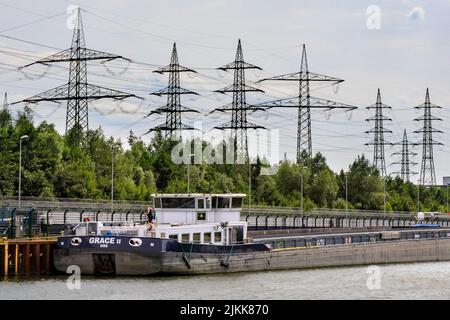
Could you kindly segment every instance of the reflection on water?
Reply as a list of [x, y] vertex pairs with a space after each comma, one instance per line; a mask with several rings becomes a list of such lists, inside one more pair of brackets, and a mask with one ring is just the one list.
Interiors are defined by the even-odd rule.
[[82, 277], [80, 290], [69, 290], [66, 284], [67, 276], [49, 277], [27, 277], [9, 278], [0, 283], [0, 299], [166, 299], [330, 299], [450, 299], [450, 262], [425, 263], [389, 265], [380, 266], [381, 276], [381, 290], [369, 290], [367, 285], [369, 275], [367, 267], [334, 268], [230, 274], [174, 277], [128, 277], [106, 278]]

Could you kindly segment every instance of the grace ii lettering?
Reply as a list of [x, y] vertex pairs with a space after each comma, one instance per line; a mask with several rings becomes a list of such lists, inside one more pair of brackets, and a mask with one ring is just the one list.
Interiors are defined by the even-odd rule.
[[120, 239], [117, 239], [117, 242], [116, 239], [117, 238], [109, 237], [94, 237], [89, 239], [89, 243], [92, 244], [100, 244], [98, 245], [106, 244], [106, 245], [110, 244], [112, 245], [116, 244], [120, 244]]

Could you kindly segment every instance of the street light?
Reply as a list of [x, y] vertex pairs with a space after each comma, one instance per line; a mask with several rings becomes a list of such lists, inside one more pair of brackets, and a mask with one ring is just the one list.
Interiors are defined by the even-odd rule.
[[448, 216], [449, 212], [449, 194], [448, 192], [450, 184], [448, 183], [446, 184], [447, 194], [446, 204], [447, 210], [445, 211], [447, 211], [446, 213]]
[[114, 204], [114, 165], [115, 151], [115, 147], [113, 144], [112, 149], [112, 169], [111, 186], [111, 212], [113, 212]]
[[303, 192], [304, 194], [303, 188], [304, 190], [303, 172], [303, 168], [302, 167], [301, 176], [301, 213], [303, 216], [304, 204], [304, 197]]
[[386, 177], [383, 177], [384, 187], [384, 216], [386, 216]]
[[346, 208], [346, 215], [348, 215], [348, 173], [345, 173], [345, 192]]
[[20, 137], [19, 144], [19, 183], [18, 202], [18, 206], [20, 209], [21, 205], [21, 177], [22, 159], [22, 140], [30, 138], [29, 137], [28, 135], [24, 135]]
[[251, 161], [250, 157], [248, 157], [249, 167], [249, 214], [251, 210], [251, 195], [252, 189], [251, 190], [252, 183], [251, 185], [252, 176], [251, 165]]
[[419, 214], [420, 211], [420, 189], [421, 181], [419, 178], [417, 186], [418, 191], [417, 189], [417, 210]]
[[195, 154], [192, 154], [192, 152], [189, 156], [189, 161], [187, 165], [187, 170], [188, 182], [187, 191], [189, 195], [190, 193], [190, 169], [191, 159], [194, 155], [195, 158]]

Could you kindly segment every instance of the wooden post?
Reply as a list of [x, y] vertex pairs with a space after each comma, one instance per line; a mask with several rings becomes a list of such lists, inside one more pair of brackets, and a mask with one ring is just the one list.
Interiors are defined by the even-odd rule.
[[8, 257], [9, 253], [9, 247], [8, 240], [5, 240], [3, 246], [4, 244], [4, 275], [6, 276], [8, 275], [8, 271], [9, 267], [8, 265], [9, 259]]
[[37, 243], [35, 245], [35, 251], [34, 249], [35, 255], [34, 253], [35, 259], [35, 270], [36, 274], [40, 274], [40, 245], [41, 244]]
[[50, 253], [51, 251], [50, 244], [46, 244], [45, 249], [45, 267], [46, 273], [49, 273], [50, 271]]
[[27, 274], [29, 274], [29, 270], [30, 254], [30, 245], [28, 242], [25, 246], [24, 263], [24, 272]]
[[15, 254], [14, 258], [15, 258], [14, 266], [15, 270], [13, 271], [15, 271], [15, 275], [17, 275], [19, 270], [19, 244], [16, 244], [15, 247]]

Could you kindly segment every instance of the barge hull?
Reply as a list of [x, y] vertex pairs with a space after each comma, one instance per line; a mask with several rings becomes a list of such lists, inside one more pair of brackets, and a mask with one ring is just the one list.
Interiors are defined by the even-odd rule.
[[[182, 254], [174, 252], [166, 252], [163, 256], [161, 273], [180, 275], [185, 274], [201, 274], [224, 273], [255, 271], [282, 270], [363, 265], [442, 261], [450, 261], [450, 239], [435, 239], [433, 240], [424, 240], [404, 241], [368, 244], [338, 245], [334, 246], [276, 250], [265, 252], [259, 252], [233, 255], [229, 258], [225, 255], [220, 257], [202, 254], [193, 254], [189, 262], [190, 268], [185, 262]], [[222, 263], [228, 259], [227, 263]]]
[[59, 272], [67, 272], [67, 268], [72, 265], [80, 267], [82, 274], [135, 275], [169, 274], [176, 275], [201, 274], [278, 270], [365, 265], [399, 263], [443, 261], [450, 261], [450, 238], [442, 238], [370, 242], [354, 244], [346, 244], [280, 249], [270, 250], [262, 244], [218, 247], [203, 245], [182, 245], [173, 240], [150, 239], [142, 239], [142, 244], [138, 247], [128, 246], [129, 238], [116, 239], [116, 244], [110, 245], [106, 248], [89, 242], [93, 237], [85, 237], [77, 248], [70, 247], [70, 238], [60, 238], [59, 245], [54, 251], [54, 265]]

